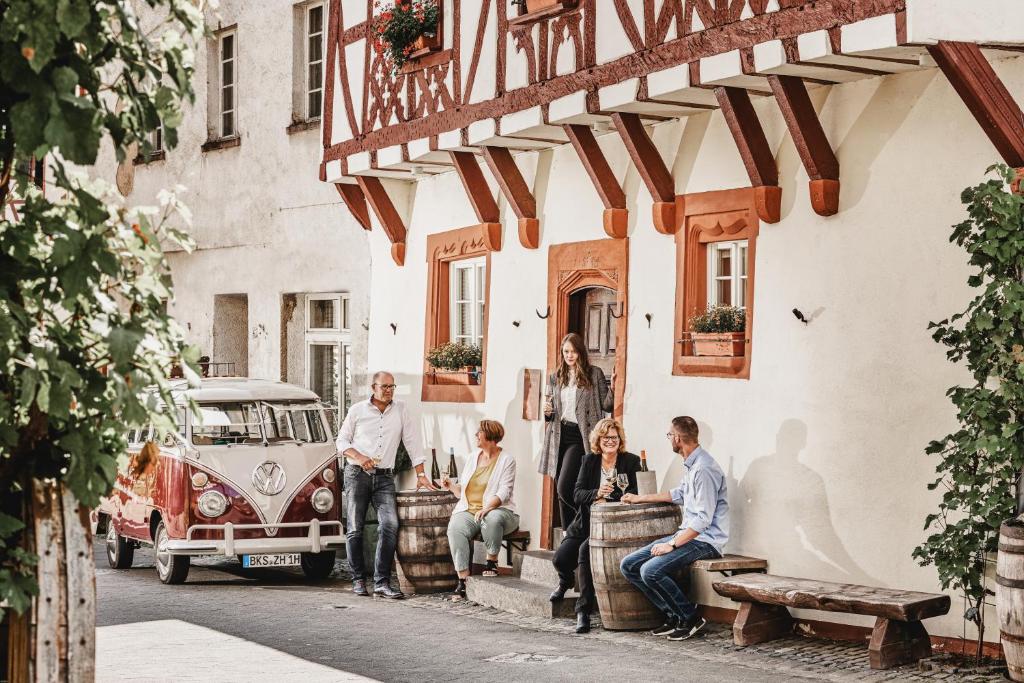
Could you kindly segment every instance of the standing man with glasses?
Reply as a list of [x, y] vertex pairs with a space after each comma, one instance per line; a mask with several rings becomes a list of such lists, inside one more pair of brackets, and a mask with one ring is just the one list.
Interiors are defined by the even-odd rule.
[[386, 371], [373, 374], [371, 398], [355, 404], [350, 408], [339, 431], [336, 443], [338, 454], [345, 459], [344, 480], [347, 493], [347, 554], [353, 581], [353, 593], [368, 597], [365, 578], [363, 547], [363, 533], [368, 506], [372, 505], [377, 512], [379, 537], [374, 562], [374, 595], [400, 600], [405, 594], [389, 585], [397, 542], [398, 524], [394, 470], [399, 443], [404, 443], [417, 474], [417, 488], [436, 489], [424, 473], [425, 456], [423, 452], [420, 429], [404, 402], [393, 398], [396, 387], [394, 376]]
[[666, 623], [651, 632], [675, 641], [688, 639], [703, 628], [706, 622], [675, 580], [674, 575], [697, 560], [721, 556], [728, 537], [728, 516], [727, 485], [724, 472], [707, 451], [700, 446], [698, 425], [691, 417], [681, 416], [673, 419], [671, 429], [666, 435], [674, 452], [684, 458], [684, 472], [678, 487], [668, 492], [642, 495], [624, 494], [621, 501], [625, 503], [671, 502], [683, 508], [682, 523], [676, 533], [656, 541], [626, 556], [620, 564], [621, 573], [665, 615]]

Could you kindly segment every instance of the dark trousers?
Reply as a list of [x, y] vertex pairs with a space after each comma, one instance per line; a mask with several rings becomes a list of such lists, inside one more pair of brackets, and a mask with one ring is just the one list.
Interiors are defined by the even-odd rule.
[[657, 540], [623, 558], [620, 564], [620, 569], [625, 578], [644, 594], [652, 604], [670, 619], [682, 622], [696, 614], [698, 608], [688, 597], [674, 579], [674, 575], [681, 569], [700, 559], [718, 557], [719, 553], [709, 544], [695, 539], [664, 555], [653, 557], [651, 550], [655, 544], [670, 542], [677, 534], [673, 534]]
[[585, 452], [585, 447], [579, 427], [573, 423], [563, 423], [561, 426], [557, 468], [556, 473], [556, 488], [559, 501], [560, 522], [563, 531], [567, 529], [574, 519], [577, 511], [574, 501], [574, 491], [576, 482]]
[[394, 475], [379, 475], [367, 473], [356, 465], [347, 464], [344, 471], [345, 488], [347, 493], [346, 513], [347, 519], [346, 539], [349, 565], [354, 580], [365, 578], [363, 547], [363, 532], [368, 506], [372, 504], [377, 514], [379, 534], [374, 566], [374, 587], [389, 586], [397, 542], [398, 520]]
[[569, 586], [573, 585], [574, 573], [579, 567], [579, 577], [578, 588], [580, 595], [574, 608], [577, 613], [590, 614], [596, 607], [596, 597], [591, 570], [589, 538], [568, 536], [563, 539], [552, 560], [562, 585]]

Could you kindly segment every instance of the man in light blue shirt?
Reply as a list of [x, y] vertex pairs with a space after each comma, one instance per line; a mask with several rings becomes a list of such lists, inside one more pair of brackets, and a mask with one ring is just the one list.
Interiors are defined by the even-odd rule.
[[620, 564], [621, 573], [648, 598], [666, 617], [665, 623], [651, 632], [655, 635], [666, 635], [669, 640], [684, 640], [693, 636], [705, 626], [706, 622], [673, 578], [678, 571], [698, 560], [721, 556], [728, 537], [728, 515], [727, 486], [724, 473], [708, 452], [700, 446], [698, 426], [692, 417], [683, 416], [672, 419], [672, 428], [667, 435], [672, 445], [672, 450], [684, 458], [684, 473], [678, 487], [668, 492], [642, 495], [626, 494], [621, 499], [623, 503], [671, 502], [682, 507], [682, 522], [678, 532], [654, 542], [626, 556]]

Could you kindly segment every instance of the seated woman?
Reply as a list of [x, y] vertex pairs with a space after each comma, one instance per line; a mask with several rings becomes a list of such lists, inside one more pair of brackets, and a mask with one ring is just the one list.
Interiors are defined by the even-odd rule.
[[[559, 576], [559, 586], [551, 595], [551, 601], [561, 600], [573, 583], [575, 569], [580, 568], [580, 595], [575, 606], [577, 617], [576, 634], [590, 631], [590, 614], [597, 605], [590, 564], [590, 506], [596, 502], [618, 502], [623, 493], [638, 493], [636, 474], [641, 468], [640, 457], [625, 451], [626, 441], [623, 427], [615, 419], [605, 418], [597, 423], [589, 436], [590, 453], [583, 460], [574, 491], [574, 501], [578, 509], [576, 516], [565, 532], [564, 538], [552, 559]], [[617, 484], [622, 474], [629, 480], [624, 492]]]
[[482, 576], [497, 576], [497, 560], [503, 537], [517, 529], [520, 521], [513, 500], [513, 491], [516, 473], [516, 461], [498, 445], [504, 436], [504, 429], [499, 421], [481, 420], [476, 436], [479, 451], [469, 456], [462, 469], [462, 486], [443, 478], [441, 485], [459, 498], [449, 523], [447, 533], [451, 552], [459, 580], [453, 599], [465, 599], [465, 579], [469, 576], [473, 541], [477, 534], [481, 535], [487, 554], [487, 564]]

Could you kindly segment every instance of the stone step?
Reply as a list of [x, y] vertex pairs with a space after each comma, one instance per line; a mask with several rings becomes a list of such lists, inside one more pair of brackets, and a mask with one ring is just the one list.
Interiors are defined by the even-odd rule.
[[479, 604], [520, 615], [550, 618], [572, 618], [574, 614], [574, 605], [577, 595], [571, 592], [562, 600], [552, 603], [549, 599], [551, 588], [525, 582], [516, 577], [503, 576], [495, 577], [478, 577], [472, 576], [467, 579], [466, 587], [468, 600]]
[[519, 575], [519, 578], [525, 582], [547, 587], [549, 592], [557, 587], [559, 580], [558, 575], [552, 563], [555, 551], [543, 550], [532, 550], [523, 554]]

